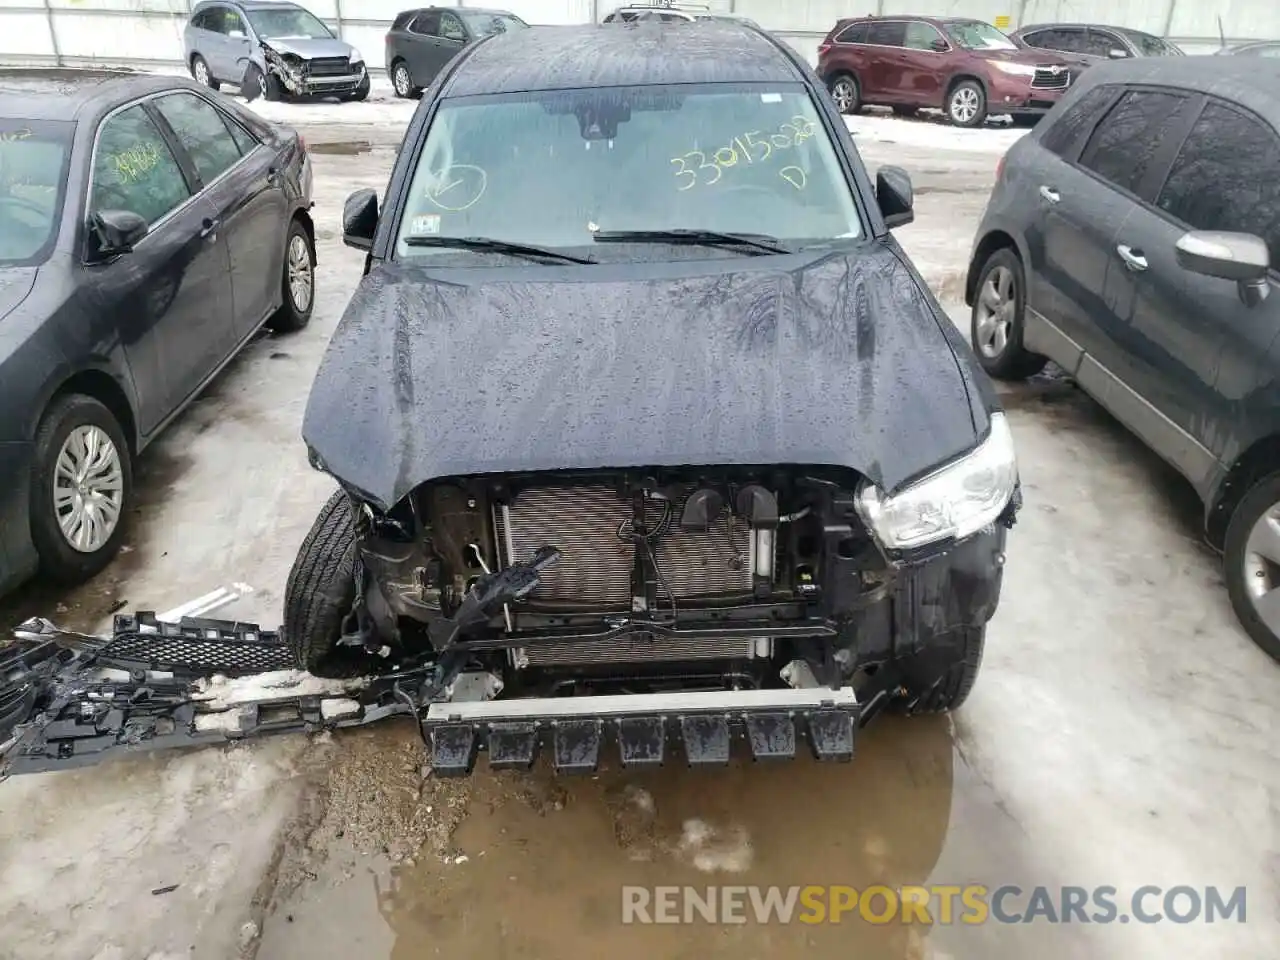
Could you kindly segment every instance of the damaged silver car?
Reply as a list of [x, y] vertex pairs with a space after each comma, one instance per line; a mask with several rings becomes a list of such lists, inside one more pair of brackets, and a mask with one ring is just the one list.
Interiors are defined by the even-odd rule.
[[364, 100], [370, 92], [370, 80], [362, 53], [336, 36], [324, 23], [306, 9], [283, 0], [207, 0], [196, 5], [184, 33], [186, 62], [195, 80], [216, 90], [224, 83], [238, 86], [246, 99], [280, 100], [292, 97], [335, 97], [345, 100]]

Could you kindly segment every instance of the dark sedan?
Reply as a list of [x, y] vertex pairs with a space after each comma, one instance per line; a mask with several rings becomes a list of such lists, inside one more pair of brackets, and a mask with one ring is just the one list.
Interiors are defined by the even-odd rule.
[[385, 65], [397, 95], [401, 97], [416, 97], [429, 85], [451, 59], [468, 43], [511, 30], [527, 29], [528, 25], [518, 17], [504, 10], [454, 7], [448, 8], [428, 7], [404, 11], [397, 15], [385, 38]]
[[0, 93], [0, 592], [41, 569], [61, 581], [81, 581], [101, 569], [118, 550], [131, 504], [131, 461], [261, 327], [297, 331], [310, 319], [314, 298], [314, 241], [310, 215], [311, 169], [301, 138], [184, 79], [151, 77], [87, 81], [68, 93]]

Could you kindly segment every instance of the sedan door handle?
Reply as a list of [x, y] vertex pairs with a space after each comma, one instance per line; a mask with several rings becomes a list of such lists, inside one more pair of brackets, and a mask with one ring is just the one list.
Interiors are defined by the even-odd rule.
[[1042, 185], [1039, 189], [1039, 193], [1042, 199], [1052, 204], [1060, 203], [1061, 197], [1059, 192], [1053, 188], [1048, 186]]
[[220, 221], [213, 219], [205, 218], [200, 233], [200, 238], [205, 239], [213, 237], [220, 225]]
[[278, 168], [274, 166], [268, 169], [266, 178], [268, 183], [269, 184], [274, 186], [280, 181], [280, 172]]
[[1147, 260], [1141, 251], [1135, 250], [1127, 245], [1121, 244], [1116, 247], [1117, 253], [1131, 271], [1139, 272], [1147, 269], [1149, 265]]

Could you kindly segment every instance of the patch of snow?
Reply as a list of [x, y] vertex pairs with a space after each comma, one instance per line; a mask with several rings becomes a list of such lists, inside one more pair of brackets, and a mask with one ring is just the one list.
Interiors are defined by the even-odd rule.
[[651, 793], [644, 789], [628, 783], [624, 792], [627, 800], [641, 811], [647, 814], [653, 814], [655, 810], [655, 802]]
[[417, 100], [396, 98], [388, 81], [374, 80], [370, 95], [364, 102], [343, 102], [332, 99], [294, 102], [285, 101], [271, 102], [259, 99], [245, 104], [248, 108], [268, 120], [296, 127], [314, 124], [347, 124], [364, 126], [403, 127], [407, 125], [419, 103]]
[[855, 142], [868, 141], [920, 147], [945, 151], [987, 153], [1001, 156], [1015, 143], [1028, 133], [1028, 129], [994, 124], [972, 129], [954, 127], [942, 119], [923, 114], [914, 120], [874, 114], [856, 114], [844, 118]]
[[244, 711], [237, 709], [232, 709], [221, 712], [196, 714], [194, 724], [196, 732], [213, 732], [217, 731], [234, 732], [242, 730], [241, 719], [245, 715]]
[[206, 703], [209, 709], [216, 710], [256, 701], [267, 701], [286, 697], [340, 695], [363, 690], [368, 684], [367, 679], [335, 680], [320, 678], [301, 670], [280, 670], [236, 678], [216, 675], [208, 680], [198, 680], [194, 686], [197, 692], [193, 698]]
[[685, 821], [678, 849], [679, 853], [698, 870], [708, 873], [724, 872], [739, 873], [748, 869], [752, 863], [753, 851], [747, 832], [739, 826], [726, 831], [720, 831], [705, 821], [695, 818]]
[[347, 698], [321, 700], [321, 714], [323, 719], [328, 720], [341, 719], [359, 714], [361, 707], [357, 701]]

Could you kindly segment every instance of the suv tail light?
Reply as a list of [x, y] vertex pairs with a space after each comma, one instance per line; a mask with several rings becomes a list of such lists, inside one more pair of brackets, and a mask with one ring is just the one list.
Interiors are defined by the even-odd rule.
[[832, 43], [825, 41], [818, 46], [818, 53], [819, 57], [825, 56], [832, 47]]

